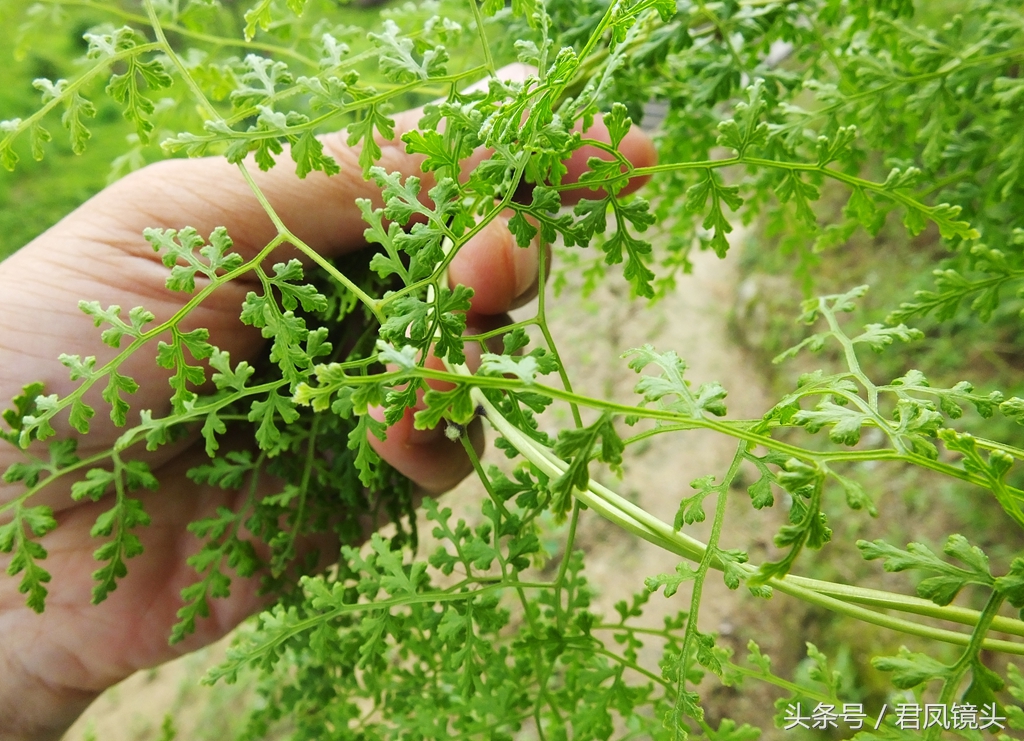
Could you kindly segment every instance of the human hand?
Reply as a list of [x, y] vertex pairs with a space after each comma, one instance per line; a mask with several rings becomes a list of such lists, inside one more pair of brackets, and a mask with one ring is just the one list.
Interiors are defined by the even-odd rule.
[[[41, 491], [32, 502], [51, 506], [60, 526], [41, 540], [49, 553], [46, 564], [54, 576], [44, 615], [27, 609], [15, 579], [0, 579], [0, 741], [58, 738], [99, 692], [141, 668], [153, 666], [218, 639], [261, 605], [255, 580], [235, 580], [230, 597], [212, 601], [210, 614], [185, 641], [169, 647], [167, 637], [181, 603], [179, 592], [196, 578], [184, 559], [199, 548], [199, 540], [185, 529], [188, 523], [239, 505], [240, 493], [192, 483], [184, 473], [207, 458], [194, 438], [163, 447], [146, 460], [162, 482], [159, 491], [138, 494], [153, 524], [138, 531], [146, 552], [130, 561], [129, 574], [99, 607], [90, 604], [96, 542], [89, 532], [107, 502], [72, 502], [64, 479]], [[161, 321], [182, 308], [182, 295], [165, 289], [167, 270], [141, 235], [146, 226], [180, 229], [188, 224], [204, 235], [224, 225], [243, 259], [253, 256], [277, 235], [275, 228], [236, 167], [221, 159], [171, 160], [150, 166], [112, 185], [0, 265], [0, 289], [5, 311], [0, 328], [0, 399], [11, 399], [27, 382], [43, 381], [48, 392], [64, 396], [75, 387], [57, 358], [60, 353], [96, 356], [101, 364], [115, 352], [101, 343], [91, 318], [77, 310], [78, 299], [98, 300], [102, 305], [145, 306]], [[356, 153], [345, 146], [344, 132], [324, 137], [325, 150], [339, 162], [343, 173], [330, 179], [317, 172], [300, 181], [284, 166], [252, 176], [281, 218], [300, 239], [326, 257], [362, 248], [364, 224], [354, 201], [361, 196], [380, 202], [378, 189], [361, 179]], [[475, 289], [468, 327], [489, 327], [508, 309], [530, 297], [537, 271], [537, 247], [519, 249], [502, 220], [494, 221], [463, 248], [450, 265], [449, 279]], [[441, 436], [413, 430], [410, 414], [389, 430], [386, 442], [373, 441], [382, 457], [427, 492], [442, 492], [457, 483], [470, 469], [463, 450]], [[211, 342], [238, 360], [254, 359], [265, 342], [258, 332], [238, 323], [239, 308], [253, 284], [243, 279], [222, 286], [188, 316], [189, 327], [208, 327]], [[167, 411], [166, 372], [138, 352], [127, 360], [122, 372], [139, 381], [134, 408]], [[109, 449], [122, 430], [98, 416], [78, 447], [80, 458]], [[419, 161], [397, 141], [384, 146], [380, 165], [387, 170], [419, 175]], [[632, 132], [619, 148], [639, 167], [653, 162], [653, 149], [643, 134]], [[593, 151], [580, 151], [569, 164], [569, 180], [580, 175]], [[416, 125], [418, 110], [396, 116], [396, 136]], [[19, 459], [21, 452], [0, 443], [0, 472]], [[0, 482], [0, 505], [14, 500], [23, 488]], [[76, 436], [67, 424], [55, 427], [58, 437]], [[587, 135], [608, 139], [600, 122]]]

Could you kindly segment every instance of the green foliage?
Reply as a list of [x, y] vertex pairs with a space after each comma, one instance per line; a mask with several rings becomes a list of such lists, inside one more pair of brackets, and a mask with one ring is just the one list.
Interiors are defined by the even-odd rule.
[[14, 508], [12, 520], [0, 527], [0, 552], [12, 554], [7, 567], [7, 575], [12, 576], [22, 575], [19, 586], [19, 592], [27, 595], [26, 604], [36, 612], [42, 612], [48, 592], [44, 584], [51, 580], [51, 574], [36, 562], [46, 558], [47, 552], [43, 546], [31, 539], [31, 536], [40, 537], [53, 530], [58, 524], [51, 509], [45, 506], [26, 507], [18, 506]]
[[[125, 57], [125, 72], [112, 75], [105, 91], [116, 101], [125, 105], [124, 117], [135, 126], [138, 136], [143, 142], [147, 140], [154, 126], [147, 116], [154, 112], [154, 103], [142, 94], [141, 81], [152, 90], [169, 87], [172, 81], [159, 60], [141, 61], [138, 54], [132, 54]], [[102, 59], [105, 54], [114, 57], [134, 48], [133, 31], [126, 27], [108, 37], [90, 39], [90, 57]], [[66, 116], [72, 116], [74, 121], [65, 124], [71, 132], [73, 141], [88, 136], [88, 132], [80, 133], [76, 130], [82, 127], [77, 121], [83, 104], [70, 104]]]
[[570, 463], [563, 474], [551, 484], [552, 508], [555, 513], [564, 515], [571, 506], [571, 495], [573, 490], [587, 490], [589, 482], [589, 462], [595, 458], [609, 464], [614, 467], [621, 466], [624, 444], [615, 429], [611, 415], [605, 414], [596, 422], [585, 428], [573, 430], [566, 430], [561, 433], [554, 447], [554, 453], [564, 459], [571, 459]]
[[652, 363], [662, 370], [660, 376], [644, 376], [634, 389], [644, 400], [641, 405], [658, 401], [665, 408], [683, 415], [699, 418], [706, 412], [716, 416], [723, 416], [727, 413], [723, 400], [728, 393], [716, 382], [705, 383], [694, 393], [690, 388], [690, 383], [682, 378], [687, 364], [673, 352], [658, 354], [651, 345], [628, 351], [623, 357], [631, 357], [629, 367], [639, 373]]
[[920, 597], [931, 600], [940, 605], [949, 604], [966, 584], [971, 583], [992, 586], [994, 582], [989, 570], [988, 558], [978, 547], [969, 545], [963, 536], [951, 535], [943, 549], [944, 554], [962, 561], [968, 568], [953, 566], [940, 559], [921, 543], [910, 543], [905, 552], [882, 541], [871, 543], [859, 540], [858, 547], [867, 560], [882, 558], [886, 571], [920, 570], [939, 573], [918, 583], [917, 592]]
[[172, 229], [147, 229], [143, 234], [157, 252], [162, 252], [161, 259], [164, 265], [172, 270], [165, 284], [169, 290], [193, 293], [196, 288], [195, 279], [196, 273], [202, 273], [207, 279], [214, 279], [219, 271], [228, 272], [237, 268], [242, 262], [240, 255], [229, 253], [232, 243], [224, 228], [219, 228], [210, 235], [210, 243], [206, 244], [194, 229], [187, 227], [179, 233]]
[[[848, 671], [809, 643], [803, 678], [783, 679], [753, 642], [743, 665], [698, 623], [709, 571], [761, 598], [799, 598], [821, 610], [926, 639], [873, 662], [901, 692], [935, 682], [940, 699], [1003, 708], [1014, 723], [1024, 721], [1020, 675], [989, 659], [991, 652], [1021, 653], [1020, 643], [989, 637], [989, 630], [1024, 636], [1024, 623], [1000, 613], [1004, 603], [1024, 610], [1024, 560], [992, 558], [962, 535], [950, 535], [940, 556], [923, 544], [858, 540], [861, 555], [890, 572], [923, 571], [914, 596], [804, 578], [807, 550], [823, 552], [861, 527], [856, 510], [877, 515], [876, 495], [862, 479], [863, 464], [927, 471], [1004, 511], [1007, 528], [1024, 527], [1020, 445], [993, 423], [1019, 431], [1024, 412], [1019, 389], [995, 390], [910, 368], [879, 376], [867, 359], [976, 317], [978, 325], [1020, 320], [1024, 281], [1024, 95], [1016, 76], [1024, 51], [1024, 24], [1009, 0], [971, 0], [938, 21], [908, 1], [818, 0], [809, 3], [567, 0], [412, 4], [392, 9], [367, 32], [348, 25], [363, 12], [316, 2], [261, 0], [242, 10], [223, 3], [145, 4], [146, 16], [116, 5], [60, 10], [58, 22], [86, 30], [81, 63], [59, 65], [1, 100], [0, 163], [27, 171], [102, 147], [122, 114], [133, 138], [113, 166], [118, 174], [155, 156], [157, 139], [170, 154], [223, 156], [232, 164], [368, 180], [381, 198], [357, 200], [372, 255], [325, 259], [277, 221], [272, 241], [240, 256], [224, 227], [204, 237], [185, 224], [145, 230], [180, 308], [166, 317], [81, 297], [80, 309], [98, 328], [98, 352], [60, 355], [71, 383], [59, 394], [32, 383], [4, 414], [0, 438], [14, 461], [2, 474], [13, 493], [0, 502], [0, 547], [32, 610], [46, 606], [45, 537], [59, 525], [42, 492], [63, 481], [74, 501], [98, 502], [93, 602], [108, 598], [143, 548], [137, 530], [152, 524], [136, 492], [161, 485], [140, 454], [201, 437], [207, 458], [187, 473], [194, 484], [236, 491], [237, 502], [187, 526], [200, 542], [170, 640], [185, 640], [240, 578], [257, 578], [276, 601], [245, 631], [210, 681], [262, 675], [243, 738], [519, 738], [754, 739], [759, 730], [729, 719], [709, 724], [707, 684], [760, 680], [785, 690], [783, 701], [843, 704]], [[939, 241], [946, 250], [927, 266], [931, 289], [908, 273], [889, 318], [850, 332], [845, 318], [865, 299], [866, 286], [807, 300], [800, 320], [815, 331], [776, 359], [807, 365], [794, 386], [757, 420], [730, 418], [720, 382], [691, 380], [681, 355], [645, 344], [622, 355], [638, 376], [632, 404], [575, 391], [543, 308], [514, 326], [466, 338], [474, 291], [448, 282], [451, 262], [488, 225], [503, 218], [520, 248], [540, 241], [577, 258], [589, 283], [619, 271], [635, 301], [665, 296], [697, 248], [725, 256], [737, 225], [763, 215], [798, 277], [860, 231]], [[416, 515], [412, 485], [383, 462], [372, 443], [410, 413], [418, 431], [439, 427], [464, 446], [487, 495], [471, 522], [429, 498]], [[737, 444], [731, 468], [695, 477], [666, 524], [606, 484], [629, 474], [631, 446], [649, 437], [697, 430], [727, 436]], [[646, 575], [645, 590], [616, 606], [617, 623], [596, 613], [575, 533], [582, 519], [597, 516], [684, 559], [670, 574]], [[243, 296], [238, 320], [266, 339], [263, 355], [235, 363], [197, 319], [228, 283]], [[761, 563], [730, 543], [728, 497], [745, 487], [755, 510], [783, 506], [786, 519]], [[667, 109], [658, 138], [660, 165], [641, 168], [622, 154], [653, 99]], [[132, 405], [142, 378], [127, 359], [153, 360], [169, 380], [164, 405], [147, 410]], [[465, 431], [478, 420], [492, 427], [510, 460], [505, 470], [481, 465]], [[659, 629], [644, 622], [644, 605], [656, 591], [691, 604]], [[85, 454], [99, 399], [118, 430], [116, 444]], [[39, 12], [11, 2], [26, 43], [44, 30]], [[522, 81], [501, 80], [496, 65], [517, 58], [537, 67]], [[424, 103], [418, 128], [400, 132], [392, 112]], [[437, 541], [426, 558], [416, 552], [418, 516]], [[342, 544], [337, 553], [304, 555], [309, 538]], [[340, 139], [320, 137], [341, 128], [354, 157], [336, 157]], [[410, 156], [421, 162], [419, 175], [391, 170]], [[479, 367], [467, 368], [467, 341], [481, 345]], [[553, 278], [546, 259], [539, 289], [548, 300]], [[565, 162], [574, 155], [583, 172], [571, 183]], [[653, 181], [637, 195], [625, 186], [640, 176]], [[691, 535], [692, 525], [708, 521], [707, 543]], [[600, 115], [609, 134], [604, 142], [589, 127]], [[311, 576], [318, 555], [333, 566]], [[981, 598], [983, 610], [951, 603]], [[872, 737], [900, 737], [890, 724]], [[833, 488], [855, 513], [834, 505]]]

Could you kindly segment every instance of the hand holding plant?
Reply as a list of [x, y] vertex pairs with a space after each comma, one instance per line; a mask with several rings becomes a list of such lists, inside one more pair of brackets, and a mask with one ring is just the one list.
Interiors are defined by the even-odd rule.
[[[139, 550], [130, 572], [100, 606], [90, 609], [95, 570], [93, 529], [107, 502], [72, 496], [74, 473], [37, 493], [35, 502], [49, 504], [60, 527], [42, 540], [54, 578], [42, 617], [28, 608], [15, 580], [0, 581], [0, 715], [5, 721], [2, 738], [56, 738], [99, 692], [133, 673], [216, 640], [267, 601], [257, 595], [258, 578], [235, 580], [229, 597], [210, 601], [210, 616], [195, 623], [195, 633], [173, 646], [166, 641], [181, 606], [181, 591], [195, 580], [183, 560], [200, 549], [201, 541], [186, 528], [192, 522], [214, 517], [221, 508], [238, 511], [248, 497], [266, 498], [284, 485], [275, 477], [256, 477], [237, 490], [191, 480], [187, 472], [209, 459], [196, 427], [145, 459], [147, 470], [127, 468], [125, 484], [138, 492], [138, 539], [126, 535], [126, 556]], [[218, 158], [168, 161], [142, 169], [115, 183], [0, 265], [0, 291], [10, 307], [0, 328], [0, 398], [12, 398], [34, 379], [44, 382], [47, 390], [63, 396], [76, 388], [57, 359], [63, 352], [94, 357], [98, 366], [110, 361], [121, 348], [102, 345], [91, 317], [79, 309], [80, 296], [91, 296], [103, 306], [145, 306], [157, 325], [182, 311], [182, 294], [167, 288], [168, 269], [141, 235], [148, 228], [180, 229], [187, 224], [201, 235], [223, 230], [232, 236], [231, 253], [250, 261], [275, 237], [275, 226], [236, 167]], [[321, 138], [327, 151], [344, 166], [344, 174], [330, 178], [317, 172], [302, 180], [283, 167], [253, 176], [261, 192], [306, 248], [327, 259], [366, 247], [357, 198], [380, 201], [379, 188], [359, 177], [358, 153], [345, 146], [343, 132]], [[500, 218], [466, 244], [449, 266], [449, 281], [474, 289], [466, 326], [496, 328], [508, 308], [531, 298], [536, 288], [537, 244], [521, 248]], [[442, 493], [473, 470], [463, 448], [445, 438], [443, 428], [414, 430], [411, 413], [388, 428], [386, 440], [373, 442], [384, 459], [426, 492]], [[206, 338], [236, 361], [255, 362], [266, 341], [259, 331], [238, 322], [238, 307], [258, 283], [250, 276], [223, 282], [175, 331], [186, 334], [202, 327]], [[164, 416], [171, 410], [165, 390], [169, 372], [138, 353], [120, 365], [118, 373], [134, 379], [132, 405]], [[386, 143], [379, 162], [404, 177], [421, 176], [422, 155], [406, 153], [399, 139]], [[76, 455], [82, 459], [115, 446], [121, 430], [109, 420], [97, 419]], [[337, 540], [323, 535], [300, 539], [296, 557], [316, 548], [329, 554]], [[653, 151], [639, 131], [629, 143], [639, 166], [650, 164]], [[396, 116], [396, 136], [413, 129], [423, 111], [413, 110]], [[21, 455], [6, 447], [0, 451], [0, 469], [8, 469]], [[228, 435], [221, 444], [239, 453], [252, 443]], [[0, 502], [16, 498], [24, 486], [2, 484]], [[583, 160], [569, 160], [570, 180], [585, 169]], [[69, 426], [55, 428], [60, 438], [74, 433]], [[198, 276], [198, 287], [208, 286], [212, 276]], [[284, 244], [274, 257], [288, 255]]]
[[[1024, 624], [1008, 609], [1024, 607], [1024, 559], [997, 564], [959, 532], [949, 536], [940, 555], [920, 543], [856, 542], [864, 559], [926, 574], [912, 595], [802, 576], [803, 554], [829, 547], [835, 520], [876, 511], [874, 496], [856, 479], [867, 463], [918, 470], [995, 502], [1011, 527], [1024, 525], [1019, 444], [975, 428], [1024, 420], [1020, 397], [932, 379], [911, 368], [879, 378], [862, 356], [925, 336], [903, 323], [932, 315], [948, 323], [967, 303], [980, 320], [1017, 321], [1024, 270], [1017, 67], [1024, 56], [1024, 28], [1007, 1], [973, 0], [974, 15], [916, 22], [908, 1], [824, 0], [815, 3], [562, 0], [405, 5], [366, 36], [345, 27], [326, 4], [261, 0], [244, 10], [212, 3], [146, 3], [143, 16], [128, 6], [87, 3], [78, 11], [125, 24], [95, 26], [85, 36], [88, 52], [72, 79], [36, 79], [43, 107], [0, 123], [0, 162], [46, 156], [57, 114], [75, 153], [86, 148], [97, 80], [124, 114], [141, 158], [162, 126], [164, 150], [191, 156], [146, 167], [115, 184], [0, 266], [0, 291], [12, 307], [0, 330], [0, 393], [16, 399], [5, 417], [0, 539], [13, 579], [0, 585], [1, 662], [15, 683], [0, 689], [0, 711], [17, 715], [20, 734], [57, 734], [93, 694], [124, 675], [218, 636], [262, 603], [255, 586], [276, 599], [209, 678], [231, 681], [250, 669], [265, 676], [244, 737], [339, 738], [754, 738], [753, 727], [707, 720], [698, 685], [706, 671], [732, 686], [746, 676], [778, 687], [786, 702], [843, 703], [838, 677], [813, 645], [811, 681], [780, 678], [755, 643], [742, 663], [700, 621], [705, 581], [715, 572], [760, 600], [786, 594], [833, 614], [925, 640], [933, 653], [898, 649], [873, 659], [898, 693], [989, 708], [1022, 726], [1024, 682], [985, 653], [1023, 654]], [[818, 331], [779, 359], [830, 348], [836, 362], [812, 369], [759, 419], [729, 419], [724, 386], [711, 379], [692, 384], [680, 354], [634, 341], [619, 360], [637, 372], [634, 402], [616, 402], [573, 385], [548, 319], [554, 244], [584, 266], [584, 287], [618, 271], [635, 300], [670, 292], [694, 248], [728, 252], [733, 212], [767, 218], [796, 274], [810, 284], [820, 254], [887, 227], [941, 241], [950, 251], [931, 289], [910, 296], [885, 320], [851, 332], [841, 319], [865, 298], [865, 287], [805, 301], [802, 319]], [[736, 450], [728, 470], [695, 477], [668, 524], [606, 485], [644, 439], [696, 430], [728, 436]], [[673, 573], [651, 575], [613, 619], [595, 614], [575, 537], [580, 519], [597, 515], [683, 559]], [[722, 544], [728, 496], [745, 487], [754, 509], [783, 505], [788, 518], [763, 563]], [[422, 514], [440, 545], [426, 559], [417, 555], [417, 492], [442, 492], [473, 467], [487, 495], [472, 526], [428, 496]], [[668, 108], [658, 141], [660, 165], [635, 125], [652, 97]], [[661, 627], [642, 624], [643, 605], [657, 592], [686, 606]], [[513, 464], [503, 469], [482, 464], [475, 428], [486, 423]], [[536, 314], [509, 324], [502, 315], [537, 284]], [[565, 526], [557, 553], [546, 554], [540, 540], [552, 523]], [[537, 69], [509, 80], [496, 63], [514, 58]], [[658, 667], [640, 657], [645, 640], [660, 644]], [[422, 109], [392, 117], [391, 109], [429, 101]], [[855, 513], [830, 505], [838, 492]], [[708, 519], [704, 541], [690, 527]]]

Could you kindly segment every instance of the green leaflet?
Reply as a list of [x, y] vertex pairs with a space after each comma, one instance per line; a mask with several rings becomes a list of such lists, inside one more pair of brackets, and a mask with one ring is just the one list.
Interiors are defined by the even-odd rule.
[[368, 36], [378, 48], [378, 62], [381, 71], [386, 78], [394, 82], [405, 82], [416, 79], [425, 80], [431, 77], [445, 74], [448, 54], [442, 45], [426, 50], [420, 55], [413, 55], [414, 43], [412, 39], [400, 35], [401, 31], [395, 22], [389, 19], [384, 22], [383, 32], [379, 33], [372, 33]]
[[[696, 213], [702, 212], [709, 203], [708, 211], [702, 223], [703, 228], [712, 232], [710, 245], [720, 257], [724, 257], [729, 247], [727, 236], [733, 229], [722, 208], [723, 203], [735, 212], [743, 203], [743, 199], [739, 194], [738, 186], [724, 186], [719, 175], [711, 170], [705, 170], [702, 179], [686, 191], [686, 210]], [[780, 194], [780, 198], [784, 201], [789, 199]]]
[[855, 409], [849, 409], [831, 402], [826, 401], [819, 403], [813, 411], [799, 411], [792, 418], [794, 423], [803, 426], [809, 432], [814, 433], [827, 426], [830, 428], [829, 437], [832, 442], [849, 445], [855, 445], [860, 441], [861, 427], [871, 424], [871, 415], [859, 411]]
[[305, 178], [310, 172], [320, 171], [328, 175], [335, 175], [340, 172], [340, 168], [336, 161], [329, 155], [325, 154], [322, 142], [309, 130], [296, 137], [290, 138], [291, 142], [290, 154], [296, 165], [296, 173], [299, 178]]
[[552, 483], [552, 507], [556, 514], [564, 514], [571, 505], [571, 496], [573, 489], [585, 489], [589, 482], [589, 463], [593, 458], [611, 465], [613, 469], [621, 465], [624, 446], [614, 427], [613, 421], [610, 415], [606, 414], [591, 426], [578, 430], [566, 430], [560, 434], [554, 448], [555, 454], [563, 458], [572, 458], [565, 472]]
[[363, 170], [364, 177], [368, 175], [371, 169], [380, 158], [382, 152], [375, 138], [378, 134], [383, 140], [391, 140], [394, 136], [394, 121], [389, 118], [375, 105], [371, 105], [361, 120], [348, 128], [349, 135], [346, 143], [351, 147], [361, 145], [359, 163]]
[[389, 315], [380, 332], [381, 337], [393, 343], [408, 340], [417, 348], [425, 349], [434, 339], [433, 352], [439, 357], [446, 358], [455, 364], [465, 362], [461, 337], [466, 327], [464, 311], [470, 306], [471, 289], [461, 285], [452, 290], [446, 287], [440, 290], [434, 302], [430, 304], [413, 296], [405, 296], [392, 302], [388, 309]]
[[901, 647], [899, 654], [894, 657], [879, 657], [872, 661], [873, 666], [879, 670], [892, 673], [894, 686], [903, 689], [908, 689], [931, 680], [944, 678], [949, 672], [949, 667], [923, 654], [910, 652], [905, 647]]
[[728, 393], [716, 382], [702, 384], [694, 393], [689, 382], [682, 377], [688, 365], [672, 351], [663, 354], [659, 353], [650, 344], [628, 351], [622, 356], [631, 358], [628, 366], [639, 374], [652, 363], [662, 371], [657, 376], [651, 375], [644, 376], [636, 385], [635, 391], [644, 398], [643, 404], [657, 402], [663, 407], [697, 418], [703, 417], [706, 412], [716, 416], [724, 416], [727, 411], [723, 400]]
[[0, 552], [12, 554], [6, 570], [9, 576], [21, 575], [19, 591], [27, 596], [27, 605], [36, 612], [43, 612], [48, 591], [44, 585], [51, 580], [51, 574], [36, 562], [46, 558], [47, 552], [43, 546], [30, 538], [41, 537], [55, 528], [57, 523], [50, 508], [45, 506], [25, 507], [19, 506], [14, 509], [13, 520], [0, 526]]
[[[111, 97], [125, 105], [124, 114], [125, 118], [134, 124], [139, 138], [143, 141], [147, 140], [154, 127], [148, 116], [152, 114], [155, 108], [153, 102], [142, 94], [140, 81], [153, 90], [170, 86], [171, 78], [164, 69], [159, 60], [142, 61], [136, 56], [128, 56], [126, 72], [112, 76], [106, 90]], [[69, 106], [69, 113], [72, 117], [68, 127], [74, 139], [81, 140], [85, 135], [76, 131], [81, 113], [71, 113], [74, 109]]]
[[281, 450], [282, 433], [278, 425], [278, 418], [285, 426], [298, 419], [299, 414], [292, 400], [273, 391], [266, 399], [253, 401], [248, 417], [249, 421], [260, 423], [256, 431], [256, 439], [262, 449], [275, 453]]
[[[143, 234], [157, 252], [162, 252], [161, 260], [171, 271], [166, 283], [168, 289], [192, 293], [196, 289], [195, 277], [198, 272], [211, 280], [216, 280], [219, 271], [230, 272], [241, 265], [243, 259], [236, 253], [231, 253], [232, 242], [225, 229], [221, 227], [212, 232], [208, 245], [198, 234], [194, 228], [186, 227], [179, 232], [173, 229], [147, 229]], [[186, 265], [178, 265], [179, 261], [184, 261]]]
[[260, 329], [264, 337], [274, 338], [269, 356], [280, 368], [284, 377], [293, 388], [310, 377], [316, 358], [330, 354], [332, 346], [327, 340], [327, 329], [322, 327], [310, 332], [305, 317], [294, 313], [300, 309], [305, 313], [323, 312], [328, 306], [327, 299], [310, 284], [294, 285], [294, 281], [302, 280], [303, 272], [298, 259], [274, 265], [274, 275], [270, 276], [259, 267], [257, 273], [264, 288], [263, 295], [252, 292], [247, 293], [240, 317], [242, 322]]
[[857, 546], [867, 560], [882, 558], [886, 571], [921, 570], [938, 573], [938, 576], [929, 577], [919, 583], [917, 589], [918, 595], [942, 605], [948, 604], [967, 583], [990, 585], [994, 583], [989, 570], [988, 558], [979, 548], [972, 546], [961, 535], [951, 535], [943, 548], [944, 553], [964, 563], [967, 568], [953, 566], [935, 556], [927, 547], [919, 543], [908, 544], [906, 552], [881, 541], [869, 542], [858, 541]]
[[665, 597], [670, 597], [674, 595], [683, 583], [693, 580], [696, 573], [688, 564], [682, 563], [677, 565], [675, 574], [665, 574], [649, 577], [645, 580], [645, 585], [651, 592], [655, 592], [663, 588]]

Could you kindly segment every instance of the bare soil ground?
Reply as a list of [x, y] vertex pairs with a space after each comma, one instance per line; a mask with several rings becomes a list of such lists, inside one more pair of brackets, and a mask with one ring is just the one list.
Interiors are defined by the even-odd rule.
[[[749, 353], [730, 339], [729, 318], [737, 290], [736, 256], [720, 262], [713, 254], [696, 254], [694, 274], [682, 278], [676, 291], [654, 308], [625, 300], [626, 284], [612, 279], [587, 299], [555, 300], [550, 308], [551, 328], [560, 345], [577, 391], [610, 399], [632, 401], [636, 377], [623, 360], [613, 360], [630, 348], [648, 342], [661, 350], [673, 349], [689, 363], [688, 377], [696, 384], [717, 379], [727, 388], [730, 418], [759, 417], [770, 404], [764, 381]], [[65, 737], [66, 741], [84, 741], [91, 734], [100, 741], [139, 741], [161, 739], [161, 724], [167, 712], [175, 716], [179, 739], [229, 738], [233, 698], [247, 689], [221, 690], [211, 705], [196, 685], [205, 668], [223, 655], [221, 645], [134, 677], [103, 695]], [[688, 482], [706, 474], [724, 475], [736, 446], [724, 436], [694, 432], [656, 436], [630, 458], [622, 482], [607, 481], [663, 521], [672, 522], [680, 499], [692, 492]], [[753, 637], [774, 660], [776, 669], [785, 675], [805, 653], [799, 627], [805, 610], [782, 597], [764, 602], [742, 592], [730, 592], [714, 573], [709, 579], [699, 619], [700, 630], [717, 635], [743, 657], [747, 641]], [[678, 558], [630, 536], [588, 511], [582, 519], [577, 544], [588, 552], [587, 576], [598, 591], [596, 611], [614, 615], [613, 603], [642, 589], [645, 576], [674, 571]], [[753, 561], [763, 561], [783, 513], [778, 510], [754, 512], [744, 488], [732, 489], [723, 546], [747, 548]], [[721, 715], [769, 726], [776, 690], [748, 683], [741, 695], [708, 682], [709, 718], [715, 727]], [[689, 608], [690, 593], [686, 587], [670, 599], [656, 594], [648, 605], [646, 620], [660, 628], [664, 616]], [[470, 480], [444, 498], [458, 516], [474, 519], [481, 493], [479, 484]], [[656, 669], [658, 657], [653, 647], [643, 662]], [[707, 523], [692, 530], [696, 538], [707, 539]], [[500, 452], [490, 450], [489, 460], [499, 462]], [[780, 733], [769, 731], [762, 738], [780, 738]]]

